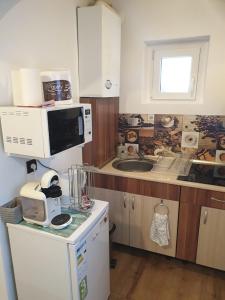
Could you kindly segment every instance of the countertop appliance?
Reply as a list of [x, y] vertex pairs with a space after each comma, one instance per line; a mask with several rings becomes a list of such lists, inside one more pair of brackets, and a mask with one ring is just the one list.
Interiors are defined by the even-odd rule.
[[51, 170], [44, 173], [41, 179], [41, 182], [28, 182], [24, 185], [22, 187], [20, 191], [23, 215], [24, 220], [30, 223], [35, 223], [44, 226], [49, 226], [49, 225], [54, 217], [61, 214], [61, 208], [60, 197], [62, 193], [60, 186], [58, 185], [59, 179], [58, 175], [55, 171]]
[[217, 165], [207, 164], [201, 163], [203, 164], [197, 163], [192, 163], [192, 165], [188, 175], [186, 176], [178, 176], [178, 180], [188, 181], [193, 182], [222, 186], [225, 186], [225, 165]]
[[[87, 219], [76, 229], [71, 232], [71, 228], [76, 228], [74, 222], [83, 217], [80, 212], [73, 217], [73, 222], [67, 228], [60, 230], [56, 230], [49, 228], [44, 228], [36, 225], [28, 224], [7, 224], [9, 233], [10, 244], [16, 285], [18, 300], [38, 300], [42, 299], [51, 300], [107, 300], [109, 296], [109, 242], [108, 219], [108, 203], [103, 201], [95, 200], [95, 205]], [[72, 233], [65, 237], [68, 232]]]
[[1, 107], [0, 110], [4, 147], [5, 152], [9, 154], [28, 156], [38, 158], [47, 158], [72, 147], [92, 141], [92, 125], [91, 104], [77, 104], [69, 105], [65, 105], [54, 107], [37, 108], [29, 107]]

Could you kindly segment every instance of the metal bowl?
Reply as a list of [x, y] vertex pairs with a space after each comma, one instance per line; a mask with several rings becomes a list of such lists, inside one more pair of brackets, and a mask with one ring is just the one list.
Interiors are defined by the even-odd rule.
[[117, 160], [112, 163], [112, 166], [116, 169], [121, 171], [132, 172], [145, 172], [150, 171], [153, 167], [154, 161], [146, 159], [125, 159], [121, 160]]

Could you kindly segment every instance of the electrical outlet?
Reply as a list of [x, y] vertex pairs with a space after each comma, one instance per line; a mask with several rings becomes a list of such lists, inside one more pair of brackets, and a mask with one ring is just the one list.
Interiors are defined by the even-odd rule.
[[37, 161], [35, 159], [31, 159], [33, 160], [30, 160], [26, 162], [27, 174], [29, 174], [36, 171], [37, 169]]

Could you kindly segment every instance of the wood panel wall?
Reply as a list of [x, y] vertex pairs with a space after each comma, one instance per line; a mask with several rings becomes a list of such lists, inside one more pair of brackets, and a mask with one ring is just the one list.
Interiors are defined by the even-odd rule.
[[93, 138], [92, 142], [85, 144], [83, 151], [83, 162], [101, 168], [116, 156], [117, 137], [118, 127], [119, 101], [119, 97], [111, 98], [89, 98], [83, 97], [79, 99], [81, 103], [87, 103], [91, 104], [92, 108], [92, 118]]

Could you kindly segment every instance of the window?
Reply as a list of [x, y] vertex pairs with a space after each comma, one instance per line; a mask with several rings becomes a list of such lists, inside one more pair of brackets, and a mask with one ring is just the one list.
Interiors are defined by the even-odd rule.
[[160, 42], [146, 43], [148, 56], [151, 60], [147, 65], [149, 69], [150, 75], [148, 78], [148, 87], [150, 91], [150, 100], [179, 100], [198, 101], [203, 91], [205, 70], [206, 64], [208, 38], [199, 38], [192, 40], [193, 39]]

